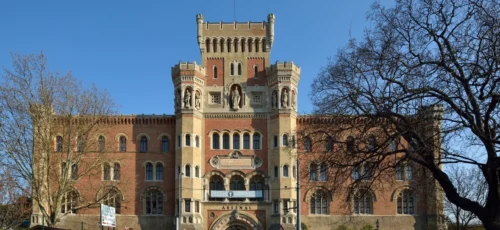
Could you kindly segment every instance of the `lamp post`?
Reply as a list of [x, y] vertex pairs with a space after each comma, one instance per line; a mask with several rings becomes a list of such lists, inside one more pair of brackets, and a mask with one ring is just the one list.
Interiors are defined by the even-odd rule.
[[300, 162], [297, 155], [296, 165], [297, 165], [296, 171], [297, 169], [296, 176], [297, 174], [296, 183], [296, 188], [297, 196], [296, 194], [297, 199], [296, 203], [297, 213], [297, 225], [296, 229], [299, 230], [301, 230], [301, 223], [300, 202], [301, 204], [300, 195]]
[[179, 173], [178, 184], [178, 216], [176, 220], [176, 229], [178, 230], [182, 229], [180, 228], [181, 218], [181, 211], [182, 209], [181, 204], [182, 206], [181, 198], [182, 180], [182, 176], [185, 175], [181, 172]]

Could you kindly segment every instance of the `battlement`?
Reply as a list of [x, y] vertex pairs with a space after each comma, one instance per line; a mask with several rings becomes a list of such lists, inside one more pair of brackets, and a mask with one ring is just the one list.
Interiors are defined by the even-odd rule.
[[281, 70], [290, 70], [300, 75], [301, 69], [301, 68], [293, 63], [293, 61], [291, 62], [282, 62], [276, 61], [276, 63], [272, 65], [267, 69], [268, 75], [270, 75], [270, 73]]
[[274, 20], [275, 18], [273, 14], [268, 14], [268, 21], [258, 22], [203, 22], [203, 15], [199, 14], [196, 16], [197, 24], [197, 32], [198, 42], [202, 53], [239, 52], [269, 52], [274, 40]]
[[172, 76], [176, 76], [177, 75], [182, 71], [186, 70], [191, 71], [195, 71], [199, 72], [204, 75], [206, 74], [205, 72], [205, 68], [202, 66], [196, 64], [198, 63], [194, 62], [180, 62], [171, 68]]

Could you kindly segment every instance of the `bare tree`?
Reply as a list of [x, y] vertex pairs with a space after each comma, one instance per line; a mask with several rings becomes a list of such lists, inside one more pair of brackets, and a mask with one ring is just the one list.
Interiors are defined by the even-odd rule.
[[31, 209], [31, 200], [29, 197], [29, 190], [24, 186], [20, 185], [16, 179], [12, 177], [12, 175], [8, 169], [4, 167], [0, 167], [0, 229], [6, 229], [15, 228], [20, 225], [24, 221], [30, 219]]
[[[500, 3], [494, 0], [397, 0], [393, 7], [387, 8], [375, 3], [369, 14], [372, 25], [359, 41], [351, 40], [348, 45], [340, 50], [314, 81], [312, 98], [318, 115], [329, 115], [356, 116], [351, 121], [342, 123], [344, 130], [355, 130], [355, 134], [369, 133], [371, 126], [380, 135], [376, 135], [376, 147], [371, 151], [360, 147], [361, 156], [348, 158], [338, 156], [329, 158], [329, 164], [338, 168], [355, 167], [365, 161], [369, 161], [377, 176], [395, 170], [401, 159], [421, 168], [423, 173], [434, 179], [442, 189], [448, 200], [456, 206], [477, 216], [486, 229], [500, 229], [500, 186], [499, 182], [500, 164], [499, 152], [500, 138], [500, 105]], [[457, 190], [457, 185], [443, 169], [446, 164], [465, 164], [479, 169], [487, 187], [487, 195], [484, 204], [472, 197], [466, 197]], [[367, 134], [357, 138], [354, 142], [366, 147], [369, 140]], [[390, 150], [391, 140], [399, 140], [406, 145]], [[385, 159], [391, 157], [398, 160], [390, 165]], [[329, 132], [341, 132], [332, 128]], [[340, 136], [340, 144], [346, 144]]]
[[[469, 169], [465, 167], [461, 167], [460, 165], [451, 165], [447, 172], [452, 182], [456, 187], [458, 193], [463, 197], [474, 200], [483, 205], [485, 201], [487, 192], [487, 185], [484, 180], [479, 169], [477, 168]], [[450, 221], [453, 223], [457, 230], [465, 230], [472, 224], [477, 224], [478, 220], [476, 215], [469, 211], [464, 210], [460, 207], [446, 200], [445, 207], [445, 211], [448, 213]]]
[[49, 226], [54, 226], [60, 219], [61, 213], [73, 212], [83, 207], [87, 207], [100, 201], [99, 197], [95, 199], [75, 198], [72, 192], [76, 187], [80, 190], [99, 191], [101, 187], [92, 187], [92, 183], [81, 182], [94, 176], [100, 179], [101, 165], [107, 159], [105, 151], [98, 151], [96, 134], [104, 132], [110, 128], [106, 121], [107, 117], [115, 113], [115, 105], [106, 91], [102, 91], [93, 86], [86, 90], [69, 72], [63, 75], [51, 72], [48, 68], [45, 57], [42, 53], [37, 55], [24, 55], [12, 54], [13, 63], [12, 68], [5, 68], [0, 83], [0, 146], [2, 158], [2, 164], [10, 168], [13, 175], [22, 180], [17, 183], [25, 183], [31, 186], [34, 212], [41, 213]]

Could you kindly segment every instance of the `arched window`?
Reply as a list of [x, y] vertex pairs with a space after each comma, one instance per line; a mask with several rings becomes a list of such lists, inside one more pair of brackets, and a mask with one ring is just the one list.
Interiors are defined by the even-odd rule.
[[396, 165], [396, 180], [412, 180], [413, 178], [413, 170], [411, 165], [407, 163], [401, 163]]
[[274, 166], [274, 177], [279, 177], [279, 170], [278, 166]]
[[228, 133], [224, 133], [223, 136], [223, 149], [229, 149], [230, 147], [230, 137]]
[[320, 175], [319, 180], [322, 181], [326, 181], [327, 179], [327, 167], [326, 163], [322, 163], [320, 167]]
[[350, 137], [347, 137], [346, 142], [346, 151], [349, 153], [354, 153], [355, 151], [355, 142], [353, 137], [352, 136], [348, 136]]
[[215, 52], [213, 53], [218, 52], [217, 49], [218, 44], [218, 40], [217, 39], [213, 39], [213, 52]]
[[309, 169], [309, 174], [310, 178], [308, 178], [312, 181], [316, 181], [317, 179], [317, 167], [318, 167], [316, 163], [311, 163]]
[[255, 198], [250, 198], [251, 201], [262, 200], [264, 196], [265, 183], [263, 182], [265, 181], [263, 177], [258, 175], [254, 176], [250, 179], [250, 186], [249, 190], [252, 191], [261, 191], [262, 195], [261, 197]]
[[238, 52], [238, 44], [239, 40], [237, 39], [235, 39], [234, 42], [234, 52]]
[[206, 52], [209, 53], [210, 51], [210, 39], [207, 38], [205, 44], [206, 48]]
[[105, 181], [109, 181], [111, 178], [111, 168], [109, 164], [110, 163], [104, 163], [103, 166], [103, 180]]
[[163, 136], [162, 139], [162, 152], [164, 153], [168, 152], [169, 146], [169, 140], [167, 136]]
[[234, 75], [234, 63], [231, 63], [230, 66], [230, 75]]
[[273, 146], [274, 148], [278, 147], [278, 136], [276, 135], [274, 136], [273, 137]]
[[191, 146], [191, 135], [190, 134], [186, 134], [185, 139], [185, 146]]
[[366, 191], [362, 191], [354, 196], [353, 199], [353, 210], [354, 214], [373, 214], [372, 211], [372, 197], [370, 193]]
[[119, 141], [119, 151], [122, 152], [126, 152], [126, 137], [124, 136], [120, 136]]
[[246, 132], [243, 136], [243, 149], [250, 149], [250, 135], [247, 133]]
[[283, 177], [288, 177], [289, 175], [289, 166], [288, 165], [284, 165], [283, 168]]
[[370, 136], [368, 140], [368, 151], [370, 152], [374, 152], [376, 148], [376, 140], [374, 136]]
[[283, 146], [288, 147], [288, 135], [286, 134], [284, 134], [282, 138], [282, 142]]
[[199, 166], [196, 166], [195, 169], [195, 177], [198, 178], [200, 177], [200, 171]]
[[214, 66], [213, 71], [213, 78], [216, 79], [218, 78], [217, 66]]
[[212, 148], [215, 149], [220, 149], [220, 137], [218, 133], [213, 133], [212, 136]]
[[256, 133], [254, 134], [253, 135], [253, 149], [258, 149], [262, 148], [260, 146], [260, 134]]
[[[245, 185], [244, 178], [238, 175], [234, 175], [236, 176], [232, 176], [230, 180], [230, 190], [237, 191], [242, 191], [246, 190]], [[237, 201], [235, 200], [243, 201], [246, 199], [244, 198], [229, 198], [229, 200], [230, 200]]]
[[398, 194], [397, 201], [397, 213], [400, 214], [415, 214], [415, 198], [413, 192], [407, 189], [405, 189]]
[[326, 192], [321, 191], [317, 191], [311, 196], [310, 201], [310, 214], [321, 215], [323, 215], [328, 214], [329, 210], [328, 206], [330, 201], [329, 200], [327, 196]]
[[[212, 190], [217, 191], [221, 191], [225, 190], [224, 186], [224, 182], [221, 176], [217, 175], [215, 175], [210, 177], [210, 182], [209, 187], [212, 192]], [[225, 199], [223, 198], [214, 198], [210, 197], [209, 200], [215, 201], [213, 200], [218, 200], [220, 201]]]
[[223, 39], [221, 39], [220, 42], [220, 52], [224, 52], [224, 44], [225, 40]]
[[115, 209], [115, 213], [117, 214], [121, 214], [121, 205], [122, 195], [117, 189], [113, 188], [109, 188], [103, 193], [102, 198], [102, 204], [116, 208]]
[[325, 142], [325, 151], [328, 152], [332, 152], [333, 150], [334, 145], [333, 144], [333, 138], [329, 136], [327, 136]]
[[251, 39], [250, 38], [247, 42], [248, 48], [248, 52], [252, 52], [253, 40]]
[[258, 66], [256, 66], [258, 65], [254, 66], [254, 78], [257, 79], [258, 79]]
[[311, 152], [312, 150], [312, 146], [311, 139], [309, 137], [305, 137], [304, 140], [304, 148], [305, 152]]
[[406, 168], [405, 175], [406, 180], [412, 180], [413, 178], [413, 173], [412, 166], [410, 164], [406, 164]]
[[120, 180], [120, 164], [118, 163], [114, 163], [113, 168], [113, 180], [117, 181]]
[[82, 136], [78, 136], [77, 139], [77, 151], [79, 152], [83, 152], [84, 150], [84, 141]]
[[245, 52], [245, 49], [246, 41], [247, 40], [243, 39], [241, 41], [241, 52]]
[[142, 136], [140, 139], [140, 152], [143, 153], [147, 152], [148, 141], [146, 136]]
[[238, 63], [238, 75], [241, 75], [242, 73], [242, 64], [240, 63]]
[[266, 52], [266, 39], [262, 39], [262, 52]]
[[150, 215], [158, 215], [163, 214], [163, 194], [159, 191], [155, 189], [150, 189], [152, 190], [147, 191], [144, 197], [145, 207], [145, 214]]
[[61, 213], [69, 213], [76, 214], [77, 212], [76, 208], [78, 204], [78, 197], [79, 197], [77, 192], [73, 190], [74, 191], [70, 191], [64, 194], [61, 201]]
[[148, 162], [147, 164], [146, 162], [146, 180], [148, 181], [153, 180], [153, 164]]
[[160, 181], [163, 180], [163, 164], [161, 163], [157, 163], [156, 166], [156, 180]]
[[240, 135], [238, 133], [234, 133], [233, 136], [233, 149], [240, 149]]
[[200, 138], [201, 137], [197, 136], [195, 138], [195, 145], [198, 149], [200, 145]]
[[78, 177], [78, 166], [77, 164], [73, 164], [71, 167], [71, 178], [72, 180], [76, 180]]
[[260, 51], [260, 41], [261, 40], [257, 39], [255, 41], [255, 51], [258, 52]]
[[61, 136], [57, 136], [56, 139], [56, 152], [62, 152], [63, 148], [63, 137]]
[[229, 39], [227, 41], [227, 52], [231, 52], [231, 49], [232, 41], [233, 40]]
[[100, 152], [104, 152], [105, 148], [105, 137], [103, 136], [99, 136], [98, 141], [98, 151]]
[[191, 167], [188, 163], [185, 167], [185, 175], [186, 177], [190, 177], [191, 175]]

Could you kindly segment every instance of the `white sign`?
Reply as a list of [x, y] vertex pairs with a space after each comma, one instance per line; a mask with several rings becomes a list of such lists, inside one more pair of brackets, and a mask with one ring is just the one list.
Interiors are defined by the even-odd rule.
[[262, 198], [262, 191], [260, 190], [246, 191], [237, 191], [215, 190], [211, 190], [210, 193], [210, 197], [215, 198]]
[[115, 208], [113, 207], [101, 204], [100, 208], [101, 216], [101, 225], [103, 226], [112, 227], [116, 227], [116, 219]]

